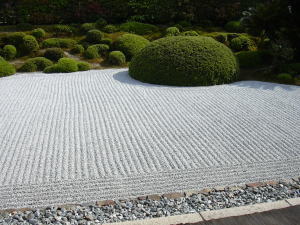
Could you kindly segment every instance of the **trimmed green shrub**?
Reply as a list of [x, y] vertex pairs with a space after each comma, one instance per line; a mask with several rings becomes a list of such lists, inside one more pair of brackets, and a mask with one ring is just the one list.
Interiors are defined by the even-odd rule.
[[19, 71], [24, 72], [28, 72], [43, 71], [46, 67], [51, 66], [53, 65], [52, 61], [46, 58], [42, 57], [35, 57], [37, 58], [32, 58], [27, 60], [22, 66], [19, 70]]
[[100, 44], [105, 44], [109, 46], [112, 46], [113, 42], [113, 40], [109, 38], [103, 38], [100, 42]]
[[230, 48], [234, 51], [246, 51], [250, 50], [254, 47], [254, 43], [249, 37], [245, 36], [238, 36], [240, 37], [233, 38], [230, 42]]
[[87, 42], [91, 43], [95, 44], [100, 43], [100, 42], [104, 36], [104, 34], [100, 31], [95, 29], [93, 30], [88, 31], [86, 37], [86, 41], [89, 41]]
[[65, 56], [64, 51], [60, 48], [49, 48], [48, 50], [47, 48], [44, 54], [44, 57], [53, 61], [58, 61], [59, 59], [64, 57]]
[[97, 20], [95, 24], [96, 28], [101, 29], [105, 26], [107, 25], [107, 21], [105, 19], [101, 18]]
[[71, 35], [73, 32], [73, 28], [71, 26], [65, 25], [55, 25], [52, 27], [52, 31], [57, 34], [66, 34]]
[[111, 52], [110, 53], [108, 59], [110, 63], [110, 64], [115, 65], [116, 65], [120, 66], [125, 64], [126, 62], [126, 58], [124, 54], [120, 51], [113, 51]]
[[82, 23], [80, 30], [81, 28], [81, 31], [85, 33], [96, 28], [95, 24], [93, 23], [84, 23], [83, 25]]
[[7, 62], [4, 58], [0, 57], [0, 77], [2, 77], [12, 75], [16, 73], [15, 67]]
[[21, 45], [23, 43], [23, 39], [26, 35], [25, 33], [21, 32], [15, 32], [10, 34], [8, 34], [5, 39], [4, 37], [4, 42], [7, 44], [13, 45], [18, 49]]
[[39, 45], [35, 37], [31, 35], [27, 35], [23, 37], [23, 41], [22, 50], [21, 50], [23, 54], [28, 54], [35, 51], [39, 49]]
[[232, 21], [228, 22], [225, 26], [225, 30], [229, 32], [233, 32], [240, 33], [244, 31], [244, 29], [240, 21]]
[[132, 77], [143, 82], [157, 84], [183, 86], [214, 85], [228, 83], [237, 80], [239, 70], [237, 61], [233, 53], [229, 48], [209, 37], [187, 37], [180, 36], [176, 37], [166, 37], [153, 42], [142, 50], [133, 58], [129, 67], [129, 72]]
[[31, 35], [35, 37], [36, 39], [40, 39], [44, 37], [45, 37], [46, 33], [44, 30], [45, 29], [39, 28], [35, 29], [31, 32]]
[[1, 53], [0, 55], [4, 57], [7, 60], [11, 60], [15, 58], [17, 54], [17, 50], [16, 50], [15, 46], [11, 45], [5, 45], [3, 49], [0, 53]]
[[110, 24], [108, 25], [105, 26], [105, 28], [104, 26], [102, 30], [107, 33], [114, 33], [120, 30], [114, 25]]
[[58, 63], [51, 66], [45, 68], [44, 71], [46, 73], [69, 73], [78, 71], [78, 62], [76, 60], [69, 58], [61, 58], [58, 62]]
[[195, 31], [191, 31], [193, 30], [189, 31], [186, 31], [181, 33], [180, 36], [199, 36], [199, 34]]
[[243, 68], [250, 68], [257, 67], [261, 66], [265, 64], [265, 60], [264, 60], [266, 53], [262, 51], [242, 51], [235, 54], [239, 62], [240, 67]]
[[90, 69], [90, 65], [88, 63], [84, 62], [77, 61], [73, 59], [69, 58], [61, 58], [57, 63], [51, 66], [45, 68], [44, 71], [46, 73], [68, 73], [80, 71], [85, 71]]
[[86, 62], [80, 62], [76, 65], [78, 65], [78, 71], [87, 71], [91, 69], [90, 66], [90, 64]]
[[132, 33], [140, 35], [150, 34], [158, 31], [158, 27], [154, 25], [137, 22], [127, 22], [120, 25], [120, 30], [126, 32]]
[[102, 56], [106, 54], [109, 49], [109, 46], [104, 44], [95, 44], [97, 45], [92, 45], [88, 47], [84, 54], [85, 58], [89, 59], [93, 59], [98, 58], [102, 55]]
[[294, 79], [292, 75], [287, 73], [281, 73], [276, 76], [277, 80], [283, 83], [293, 83], [294, 81]]
[[127, 60], [130, 61], [133, 56], [135, 55], [150, 43], [149, 41], [141, 36], [133, 34], [125, 34], [118, 38], [115, 43], [115, 49], [121, 51], [125, 54]]
[[180, 34], [180, 30], [176, 27], [170, 27], [166, 29], [165, 36], [168, 36], [166, 37], [171, 36], [178, 36]]
[[42, 42], [42, 47], [45, 48], [50, 48], [54, 47], [61, 48], [72, 48], [76, 43], [76, 41], [72, 39], [55, 38], [49, 38], [51, 39], [47, 39]]
[[79, 44], [78, 44], [74, 46], [75, 47], [71, 49], [70, 53], [73, 54], [82, 54], [84, 51], [85, 50], [83, 46]]

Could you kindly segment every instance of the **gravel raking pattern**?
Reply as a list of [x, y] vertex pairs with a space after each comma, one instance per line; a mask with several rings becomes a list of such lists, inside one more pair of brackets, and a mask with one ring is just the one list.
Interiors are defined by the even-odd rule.
[[175, 192], [224, 185], [228, 185], [300, 176], [300, 87], [259, 82], [239, 82], [229, 85], [183, 88], [149, 85], [132, 80], [128, 75], [126, 70], [104, 70], [65, 74], [20, 74], [0, 79], [0, 209], [52, 206], [62, 204], [79, 203], [105, 199], [119, 199], [159, 193]]
[[188, 193], [176, 193], [160, 196], [156, 195], [140, 197], [132, 200], [122, 200], [97, 202], [89, 204], [75, 205], [55, 206], [39, 209], [18, 211], [12, 210], [0, 213], [0, 225], [20, 224], [24, 225], [28, 224], [35, 225], [49, 224], [68, 225], [89, 225], [154, 218], [168, 216], [184, 214], [242, 206], [266, 202], [274, 202], [274, 201], [300, 197], [300, 178], [294, 178], [293, 180], [276, 182], [256, 183], [242, 186], [226, 187], [220, 187], [212, 189], [205, 189], [201, 191]]

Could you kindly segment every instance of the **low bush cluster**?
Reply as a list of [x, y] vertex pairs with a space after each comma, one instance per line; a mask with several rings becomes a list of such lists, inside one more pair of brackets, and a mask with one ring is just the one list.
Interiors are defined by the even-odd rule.
[[0, 56], [1, 56], [6, 60], [11, 60], [15, 58], [17, 54], [17, 48], [16, 50], [15, 46], [11, 45], [6, 45], [2, 48], [4, 49], [0, 49]]
[[110, 48], [108, 45], [102, 44], [95, 44], [97, 45], [92, 45], [88, 47], [84, 53], [85, 58], [89, 59], [93, 59], [98, 58], [101, 56], [103, 56], [107, 53]]
[[0, 77], [2, 77], [12, 75], [16, 73], [15, 67], [7, 62], [5, 59], [0, 56]]
[[99, 30], [94, 29], [89, 31], [88, 30], [86, 37], [86, 41], [93, 44], [97, 44], [100, 43], [100, 42], [104, 36], [104, 34]]
[[181, 33], [180, 36], [199, 36], [199, 35], [196, 31], [190, 30], [192, 31], [186, 31]]
[[170, 27], [166, 29], [165, 34], [166, 37], [171, 36], [178, 36], [180, 34], [180, 30], [176, 27]]
[[52, 61], [46, 58], [42, 57], [35, 57], [37, 58], [32, 58], [27, 60], [19, 69], [20, 72], [30, 72], [43, 71], [46, 67], [51, 66], [53, 65]]
[[150, 24], [148, 24], [137, 22], [127, 22], [120, 25], [120, 30], [126, 32], [132, 33], [140, 35], [143, 35], [153, 33], [158, 31], [158, 27], [154, 25]]
[[238, 78], [238, 74], [239, 70], [237, 61], [233, 53], [229, 48], [209, 37], [188, 37], [179, 36], [175, 37], [166, 37], [153, 42], [139, 52], [132, 60], [129, 66], [129, 72], [132, 77], [143, 82], [156, 84], [184, 86], [213, 85], [227, 83], [234, 81]]
[[125, 34], [118, 38], [115, 43], [115, 49], [121, 51], [125, 54], [127, 60], [130, 61], [133, 56], [134, 56], [150, 43], [148, 40], [141, 36], [133, 34]]
[[108, 59], [110, 64], [120, 66], [125, 64], [126, 62], [126, 56], [120, 51], [113, 51], [111, 52], [110, 53]]
[[230, 42], [230, 48], [234, 51], [246, 51], [251, 50], [253, 49], [255, 44], [254, 43], [249, 37], [245, 36], [240, 36], [233, 38]]
[[71, 48], [75, 46], [76, 42], [76, 41], [72, 39], [56, 38], [51, 38], [44, 40], [42, 43], [42, 47], [45, 48], [51, 48], [55, 47], [60, 48]]
[[80, 62], [70, 58], [61, 58], [57, 63], [51, 66], [46, 67], [44, 70], [45, 73], [70, 73], [80, 71], [85, 71], [90, 69], [90, 67], [88, 63], [84, 62]]
[[114, 26], [116, 25], [108, 24], [110, 25], [106, 25], [105, 28], [104, 26], [102, 30], [107, 33], [114, 33], [118, 31], [119, 30], [118, 27]]
[[85, 50], [83, 46], [79, 44], [75, 45], [71, 50], [70, 53], [75, 55], [76, 54], [82, 54], [84, 51]]
[[71, 26], [65, 25], [55, 25], [52, 27], [52, 31], [56, 34], [59, 35], [57, 34], [62, 34], [69, 35], [73, 34], [73, 28]]
[[45, 37], [46, 33], [44, 30], [45, 29], [39, 28], [32, 30], [31, 35], [35, 37], [36, 39], [40, 39], [44, 37]]
[[59, 59], [64, 57], [65, 56], [64, 51], [60, 48], [49, 48], [48, 50], [47, 48], [44, 54], [44, 57], [53, 61], [58, 61]]

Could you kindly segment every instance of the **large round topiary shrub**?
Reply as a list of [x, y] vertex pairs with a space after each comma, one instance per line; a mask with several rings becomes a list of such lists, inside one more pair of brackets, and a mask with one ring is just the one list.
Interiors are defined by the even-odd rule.
[[125, 64], [126, 62], [126, 58], [124, 54], [120, 51], [114, 51], [110, 52], [108, 59], [110, 64], [120, 66]]
[[5, 45], [3, 49], [0, 53], [1, 53], [1, 57], [2, 56], [7, 60], [11, 60], [15, 58], [17, 54], [17, 50], [16, 50], [15, 46], [11, 45]]
[[44, 57], [53, 61], [58, 61], [59, 59], [64, 57], [65, 56], [64, 51], [60, 48], [49, 48], [48, 50], [47, 48], [44, 54]]
[[104, 36], [104, 35], [101, 31], [94, 29], [89, 31], [88, 31], [86, 36], [86, 40], [87, 42], [95, 44], [100, 43], [100, 42]]
[[122, 51], [126, 56], [127, 60], [132, 60], [130, 59], [144, 48], [150, 43], [148, 40], [141, 36], [133, 34], [126, 34], [124, 35], [123, 35], [116, 40], [115, 45], [116, 50]]
[[0, 77], [2, 77], [12, 75], [16, 73], [15, 67], [14, 66], [10, 64], [6, 61], [0, 56]]
[[19, 71], [24, 72], [28, 72], [43, 71], [46, 67], [51, 66], [53, 65], [52, 61], [46, 58], [42, 57], [35, 57], [37, 58], [32, 58], [27, 60], [22, 66], [19, 70]]
[[28, 54], [35, 51], [39, 49], [39, 45], [35, 37], [31, 35], [27, 35], [23, 37], [22, 53], [24, 54]]
[[227, 83], [234, 81], [237, 79], [239, 69], [237, 61], [233, 53], [229, 48], [209, 37], [187, 37], [179, 36], [177, 37], [166, 37], [153, 42], [145, 48], [133, 58], [129, 68], [129, 72], [132, 77], [143, 82], [157, 84], [183, 86], [213, 85]]

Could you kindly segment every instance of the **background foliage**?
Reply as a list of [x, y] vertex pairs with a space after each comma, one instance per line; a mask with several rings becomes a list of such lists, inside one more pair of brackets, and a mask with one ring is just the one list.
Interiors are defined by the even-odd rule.
[[75, 23], [93, 21], [103, 17], [112, 23], [116, 23], [131, 20], [140, 22], [157, 23], [166, 23], [180, 21], [184, 20], [195, 23], [207, 23], [207, 19], [217, 25], [222, 24], [234, 19], [240, 18], [242, 11], [250, 6], [254, 6], [255, 4], [268, 1], [269, 0], [14, 0], [0, 0], [0, 24], [13, 24], [20, 23], [43, 24], [70, 23]]

